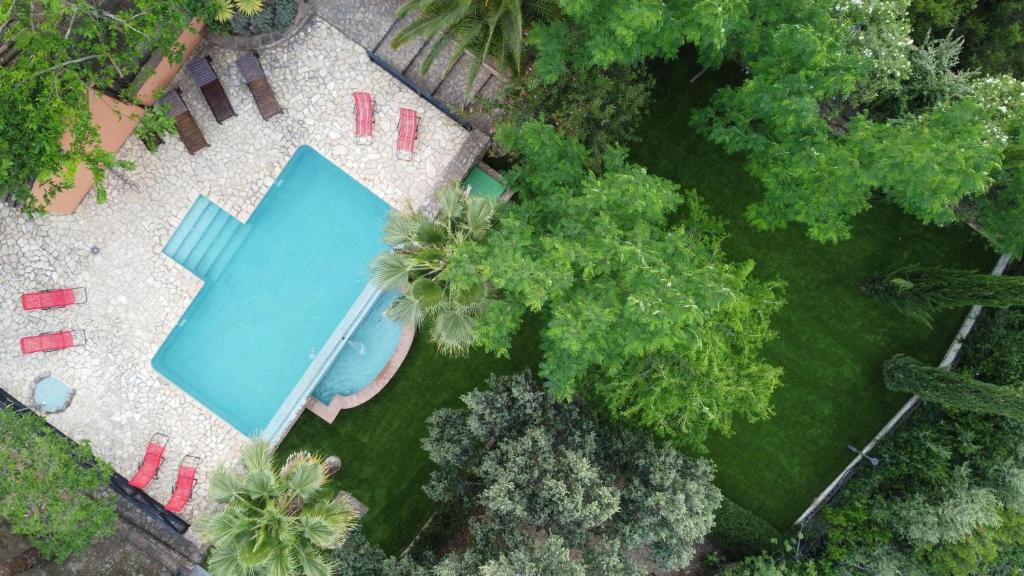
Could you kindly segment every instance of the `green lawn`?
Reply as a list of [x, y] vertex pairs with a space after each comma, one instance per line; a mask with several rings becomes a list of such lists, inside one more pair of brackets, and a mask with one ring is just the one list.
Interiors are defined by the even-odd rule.
[[857, 285], [871, 273], [901, 263], [939, 264], [988, 270], [996, 259], [980, 239], [966, 229], [925, 227], [890, 205], [880, 204], [854, 220], [853, 239], [831, 247], [808, 240], [802, 225], [771, 233], [756, 232], [742, 217], [745, 206], [762, 195], [758, 184], [746, 174], [740, 157], [730, 156], [695, 133], [689, 124], [691, 111], [704, 105], [718, 86], [743, 79], [738, 70], [709, 71], [693, 84], [688, 81], [698, 69], [685, 54], [678, 61], [655, 65], [656, 86], [653, 105], [640, 131], [643, 141], [633, 146], [633, 159], [655, 173], [698, 191], [714, 214], [725, 220], [730, 237], [725, 246], [731, 259], [755, 259], [757, 275], [785, 279], [787, 304], [775, 319], [778, 338], [767, 350], [769, 360], [784, 368], [783, 387], [775, 394], [775, 417], [755, 424], [741, 423], [731, 438], [714, 437], [709, 441], [710, 454], [718, 466], [718, 483], [728, 497], [781, 528], [788, 526], [851, 459], [847, 444], [864, 445], [905, 400], [905, 396], [886, 391], [881, 378], [881, 362], [895, 352], [906, 352], [933, 363], [940, 359], [964, 316], [960, 311], [940, 315], [931, 331], [862, 296]]
[[427, 433], [426, 419], [436, 408], [460, 405], [459, 396], [485, 383], [490, 373], [505, 374], [525, 368], [536, 369], [539, 359], [538, 337], [539, 325], [537, 318], [530, 316], [515, 341], [510, 359], [497, 359], [483, 352], [476, 352], [462, 358], [447, 358], [439, 355], [426, 336], [418, 336], [403, 366], [383, 391], [366, 405], [341, 413], [332, 425], [306, 411], [280, 446], [281, 457], [297, 449], [341, 456], [344, 468], [335, 478], [335, 487], [349, 491], [370, 509], [363, 522], [364, 533], [370, 541], [393, 553], [398, 552], [409, 543], [436, 507], [424, 494], [420, 487], [428, 480], [431, 465], [419, 442]]

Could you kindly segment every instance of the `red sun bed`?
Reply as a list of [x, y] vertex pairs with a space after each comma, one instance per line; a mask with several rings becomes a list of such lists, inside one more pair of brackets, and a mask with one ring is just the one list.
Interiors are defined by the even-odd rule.
[[416, 111], [408, 108], [400, 108], [400, 114], [397, 147], [398, 154], [398, 158], [404, 160], [410, 160], [412, 157], [417, 134], [418, 120]]
[[161, 433], [156, 433], [153, 436], [147, 448], [144, 456], [135, 474], [129, 482], [129, 485], [141, 489], [146, 487], [157, 475], [159, 468], [163, 461], [163, 456], [169, 437]]
[[84, 288], [62, 288], [58, 289], [26, 293], [21, 294], [22, 306], [24, 310], [42, 310], [63, 307], [85, 302], [86, 298], [86, 294]]
[[79, 331], [64, 330], [66, 331], [55, 332], [23, 337], [20, 342], [22, 354], [30, 354], [34, 353], [61, 350], [80, 345], [84, 342], [84, 334]]
[[364, 92], [354, 92], [353, 95], [355, 111], [356, 125], [356, 143], [365, 145], [370, 143], [372, 139], [373, 121], [373, 103], [371, 94]]
[[193, 456], [185, 456], [180, 464], [177, 479], [170, 499], [165, 506], [166, 510], [173, 513], [180, 513], [187, 505], [191, 497], [193, 488], [196, 482], [197, 469], [200, 459]]

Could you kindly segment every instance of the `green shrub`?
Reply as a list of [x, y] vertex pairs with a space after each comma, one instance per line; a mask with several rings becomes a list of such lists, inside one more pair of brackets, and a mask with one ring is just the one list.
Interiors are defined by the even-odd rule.
[[147, 149], [151, 152], [155, 152], [159, 143], [158, 140], [164, 136], [176, 132], [176, 125], [175, 121], [169, 114], [169, 105], [165, 104], [158, 104], [145, 111], [136, 127], [135, 132], [143, 142]]
[[716, 513], [715, 524], [711, 532], [711, 538], [716, 545], [722, 549], [729, 558], [736, 559], [761, 553], [780, 541], [782, 537], [781, 533], [764, 520], [752, 512], [724, 497], [721, 508]]
[[1009, 309], [986, 309], [983, 313], [966, 343], [961, 356], [961, 365], [966, 366], [974, 376], [984, 381], [1015, 387], [1024, 387], [1024, 308], [1011, 308]]
[[238, 11], [231, 19], [232, 34], [241, 36], [262, 34], [272, 30], [283, 31], [291, 25], [297, 12], [297, 0], [281, 0], [271, 1], [267, 0], [260, 11], [249, 16]]
[[100, 497], [96, 493], [107, 486], [112, 471], [109, 465], [95, 459], [87, 443], [75, 444], [57, 434], [39, 417], [30, 413], [20, 414], [8, 407], [0, 410], [0, 517], [10, 525], [12, 531], [23, 536], [47, 559], [62, 563], [70, 554], [87, 549], [93, 540], [113, 535], [117, 516], [113, 497]]

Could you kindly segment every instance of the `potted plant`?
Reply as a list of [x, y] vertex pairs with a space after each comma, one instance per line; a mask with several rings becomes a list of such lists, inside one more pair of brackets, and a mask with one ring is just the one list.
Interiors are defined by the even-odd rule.
[[176, 132], [176, 125], [174, 120], [169, 114], [169, 104], [156, 104], [146, 110], [140, 119], [135, 131], [150, 152], [155, 152], [158, 146], [163, 143], [162, 136]]

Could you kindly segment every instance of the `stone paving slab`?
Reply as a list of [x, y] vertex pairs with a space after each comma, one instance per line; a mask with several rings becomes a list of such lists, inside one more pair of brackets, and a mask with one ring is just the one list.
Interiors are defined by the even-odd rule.
[[368, 50], [375, 50], [394, 23], [396, 14], [403, 0], [315, 0], [317, 12], [326, 20], [348, 37]]
[[[200, 280], [160, 252], [199, 193], [206, 195], [244, 222], [298, 146], [309, 144], [395, 207], [424, 206], [469, 133], [367, 59], [365, 50], [317, 17], [302, 32], [260, 56], [285, 113], [263, 122], [234, 62], [240, 53], [200, 45], [197, 55], [209, 54], [238, 115], [218, 125], [187, 73], [175, 79], [211, 146], [190, 157], [175, 135], [151, 155], [134, 135], [117, 156], [135, 163], [134, 171], [112, 170], [106, 178], [109, 200], [103, 206], [88, 197], [73, 215], [53, 215], [31, 220], [3, 204], [0, 212], [0, 386], [28, 404], [32, 380], [48, 372], [75, 388], [75, 398], [67, 410], [48, 419], [75, 440], [90, 440], [96, 453], [123, 475], [131, 477], [151, 435], [158, 431], [171, 435], [163, 469], [146, 491], [161, 502], [168, 499], [180, 459], [188, 453], [202, 458], [195, 496], [183, 515], [189, 521], [213, 506], [205, 491], [209, 471], [235, 461], [247, 438], [153, 370], [149, 362], [202, 285]], [[87, 288], [88, 303], [59, 310], [27, 312], [20, 309], [19, 293], [66, 286]], [[88, 344], [71, 350], [21, 356], [18, 341], [21, 336], [63, 329], [84, 329]], [[355, 146], [351, 91], [368, 90], [374, 94], [377, 120], [372, 146]], [[395, 158], [398, 107], [413, 107], [422, 115], [415, 157], [408, 163]]]

